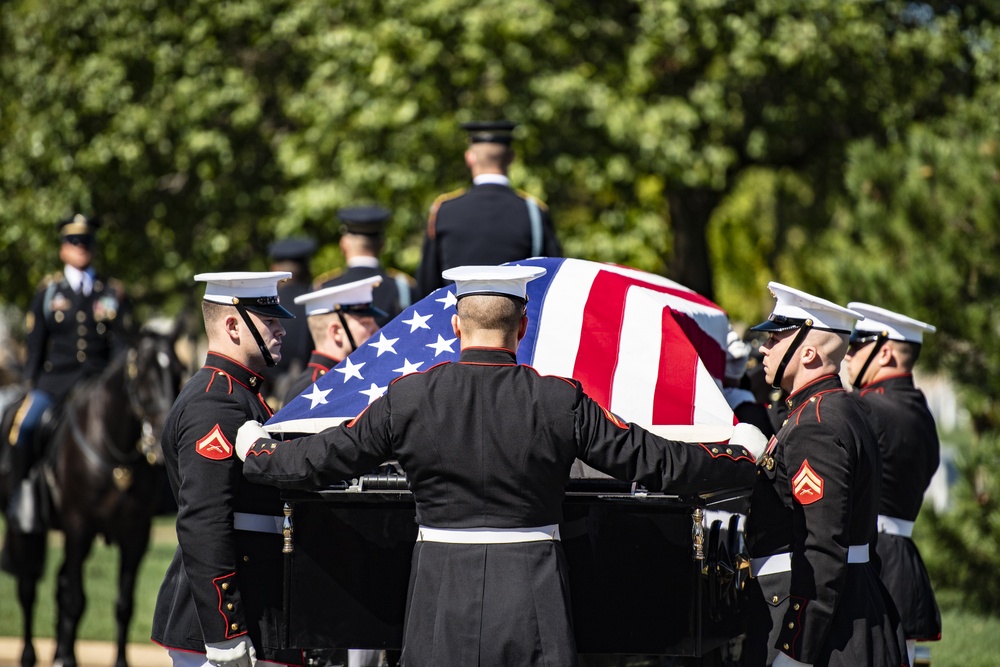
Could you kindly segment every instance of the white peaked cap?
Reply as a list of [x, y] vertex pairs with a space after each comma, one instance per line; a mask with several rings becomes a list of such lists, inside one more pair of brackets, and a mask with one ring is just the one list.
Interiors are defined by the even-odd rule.
[[373, 299], [373, 290], [382, 280], [381, 276], [373, 276], [368, 278], [343, 284], [328, 287], [298, 296], [294, 300], [296, 304], [304, 305], [307, 316], [331, 313], [339, 310], [356, 314], [374, 314], [374, 310], [371, 306]]
[[207, 283], [203, 300], [228, 305], [241, 305], [254, 312], [267, 315], [289, 318], [294, 316], [279, 305], [277, 289], [278, 283], [291, 277], [291, 272], [274, 271], [276, 272], [240, 272], [204, 273], [195, 275], [193, 280]]
[[861, 302], [850, 302], [848, 307], [862, 314], [865, 318], [855, 323], [855, 331], [859, 332], [882, 333], [887, 333], [890, 340], [902, 341], [922, 344], [924, 332], [931, 333], [936, 332], [936, 327], [926, 323], [892, 311]]
[[856, 320], [863, 320], [865, 315], [826, 300], [776, 282], [768, 282], [768, 288], [777, 301], [768, 320], [751, 329], [761, 331], [782, 331], [803, 326], [809, 322], [812, 328], [829, 330], [838, 333], [849, 334]]
[[546, 274], [545, 268], [534, 266], [504, 265], [500, 266], [464, 266], [451, 268], [442, 272], [442, 278], [456, 282], [456, 297], [479, 294], [507, 295], [527, 300], [527, 283]]

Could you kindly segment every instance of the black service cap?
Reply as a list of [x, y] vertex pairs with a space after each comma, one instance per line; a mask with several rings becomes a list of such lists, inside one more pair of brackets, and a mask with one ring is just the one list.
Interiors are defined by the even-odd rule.
[[343, 223], [341, 227], [342, 233], [349, 233], [376, 236], [382, 233], [385, 221], [392, 215], [389, 210], [379, 206], [364, 206], [340, 209], [337, 214]]
[[276, 241], [269, 246], [268, 251], [269, 256], [275, 261], [307, 261], [315, 252], [317, 247], [315, 242], [311, 238], [303, 237], [291, 237]]
[[95, 218], [88, 218], [82, 214], [77, 213], [60, 220], [57, 225], [60, 236], [72, 236], [81, 235], [94, 236], [101, 223], [99, 219]]
[[471, 143], [498, 143], [508, 145], [512, 143], [512, 131], [517, 127], [517, 123], [505, 120], [498, 120], [496, 121], [474, 121], [461, 123], [461, 128], [468, 132]]

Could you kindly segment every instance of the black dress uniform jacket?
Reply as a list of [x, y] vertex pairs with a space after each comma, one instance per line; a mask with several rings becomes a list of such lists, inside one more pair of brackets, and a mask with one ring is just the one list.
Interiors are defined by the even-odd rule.
[[249, 633], [258, 658], [301, 665], [301, 651], [276, 651], [280, 634], [282, 590], [281, 534], [234, 529], [234, 512], [281, 517], [283, 507], [276, 488], [248, 483], [233, 448], [238, 428], [248, 420], [266, 421], [272, 414], [259, 392], [263, 378], [230, 358], [210, 352], [205, 365], [183, 388], [167, 418], [162, 441], [168, 478], [178, 509], [176, 524], [178, 547], [164, 577], [155, 606], [151, 639], [167, 648], [205, 653], [205, 643], [217, 643]]
[[[524, 528], [558, 524], [562, 519], [562, 503], [571, 465], [576, 457], [615, 477], [638, 481], [651, 489], [681, 493], [750, 485], [755, 469], [752, 457], [744, 448], [671, 442], [621, 421], [584, 394], [578, 381], [540, 375], [532, 368], [517, 364], [513, 351], [488, 348], [464, 348], [459, 363], [447, 363], [397, 379], [379, 399], [353, 421], [313, 436], [286, 442], [263, 439], [253, 444], [243, 470], [251, 481], [312, 489], [374, 468], [389, 458], [400, 462], [415, 500], [417, 523], [431, 528]], [[563, 549], [557, 540], [511, 544], [458, 544], [418, 541], [413, 551], [402, 659], [403, 665], [573, 665], [577, 662]]]
[[[866, 406], [881, 449], [883, 471], [879, 515], [915, 522], [923, 501], [924, 494], [939, 464], [940, 448], [935, 422], [922, 392], [914, 386], [912, 375], [907, 373], [868, 384], [861, 391], [862, 403]], [[928, 575], [915, 543], [909, 537], [879, 532], [877, 551], [882, 564], [881, 576], [900, 614], [905, 635], [909, 640], [940, 640], [941, 619]]]
[[305, 371], [293, 380], [289, 385], [288, 391], [283, 400], [283, 404], [287, 404], [292, 400], [298, 396], [332, 368], [336, 366], [339, 362], [324, 354], [314, 350]]
[[24, 372], [33, 387], [44, 391], [60, 402], [80, 380], [100, 373], [106, 368], [112, 356], [126, 348], [131, 327], [131, 309], [122, 284], [99, 275], [93, 278], [90, 295], [75, 292], [63, 274], [56, 274], [43, 281], [33, 299], [27, 321], [27, 358]]
[[[761, 459], [747, 520], [746, 541], [751, 559], [790, 552], [791, 570], [757, 577], [751, 581], [748, 638], [745, 648], [748, 665], [771, 664], [780, 650], [796, 660], [814, 665], [898, 667], [906, 663], [906, 651], [896, 612], [880, 580], [873, 560], [881, 470], [877, 440], [857, 398], [845, 392], [838, 376], [830, 375], [804, 386], [787, 398], [788, 418]], [[848, 564], [850, 546], [870, 545], [872, 561]]]
[[400, 277], [407, 289], [416, 289], [411, 277], [393, 270], [392, 275], [380, 267], [352, 266], [336, 276], [322, 282], [322, 288], [340, 285], [378, 276], [382, 281], [372, 290], [373, 305], [387, 314], [387, 316], [375, 316], [376, 322], [381, 328], [413, 302], [413, 294], [400, 294], [400, 282], [396, 279]]
[[[466, 191], [440, 197], [432, 208], [423, 244], [422, 258], [417, 277], [418, 288], [423, 296], [444, 285], [441, 272], [450, 268], [467, 265], [495, 265], [532, 257], [532, 225], [526, 198], [510, 187], [500, 184], [484, 183]], [[561, 257], [561, 249], [546, 207], [538, 202], [542, 226], [542, 240], [540, 256]]]

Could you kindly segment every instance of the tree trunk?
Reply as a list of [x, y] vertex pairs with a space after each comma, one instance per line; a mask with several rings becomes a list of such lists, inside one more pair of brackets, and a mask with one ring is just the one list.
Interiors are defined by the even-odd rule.
[[706, 189], [685, 189], [667, 193], [674, 239], [673, 246], [673, 257], [666, 262], [668, 277], [692, 289], [709, 299], [714, 299], [713, 278], [706, 235], [707, 226], [711, 215], [720, 200], [719, 193]]

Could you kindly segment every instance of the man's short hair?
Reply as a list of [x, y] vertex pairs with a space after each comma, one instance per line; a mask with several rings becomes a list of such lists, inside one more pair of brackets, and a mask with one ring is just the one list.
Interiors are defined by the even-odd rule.
[[918, 344], [907, 341], [901, 341], [891, 340], [894, 349], [894, 353], [900, 365], [905, 371], [910, 372], [917, 361], [919, 357], [922, 346]]
[[232, 306], [204, 300], [202, 302], [202, 311], [206, 332], [211, 339], [213, 331], [225, 317], [236, 312]]
[[484, 295], [474, 294], [460, 298], [456, 306], [458, 315], [462, 320], [464, 325], [473, 329], [509, 332], [517, 330], [525, 313], [525, 301], [516, 297], [506, 295], [490, 294]]

